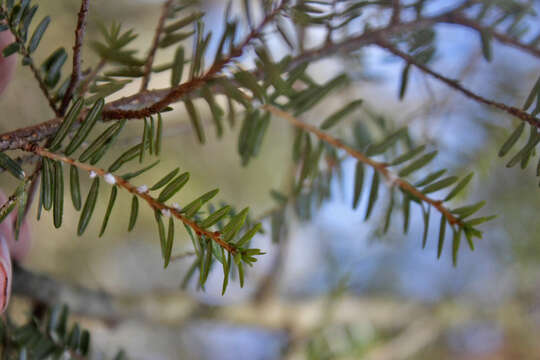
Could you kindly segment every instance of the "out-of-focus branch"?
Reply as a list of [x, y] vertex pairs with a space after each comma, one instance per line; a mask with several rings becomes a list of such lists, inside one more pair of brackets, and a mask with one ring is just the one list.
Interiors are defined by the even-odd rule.
[[[16, 265], [14, 265], [13, 295], [36, 300], [50, 306], [63, 303], [69, 306], [71, 313], [112, 322], [127, 320], [143, 320], [153, 322], [179, 323], [193, 317], [193, 312], [198, 306], [197, 301], [176, 290], [155, 290], [148, 293], [134, 294], [114, 294], [68, 283], [44, 274], [33, 272]], [[300, 332], [318, 325], [318, 317], [304, 316], [306, 311], [311, 313], [315, 307], [323, 309], [328, 304], [322, 299], [307, 299], [301, 302], [275, 298], [274, 301], [264, 304], [265, 308], [262, 312], [259, 304], [241, 303], [221, 308], [205, 315], [210, 316], [217, 321], [232, 321], [263, 326], [269, 328], [280, 328], [285, 324], [289, 324], [297, 316], [303, 320], [294, 324]], [[333, 314], [333, 320], [337, 324], [352, 321], [356, 319], [371, 322], [378, 326], [395, 328], [404, 326], [425, 309], [403, 301], [397, 303], [380, 298], [365, 298], [345, 297]], [[160, 302], [169, 300], [174, 301], [175, 305], [185, 310], [172, 314], [168, 312], [163, 313]], [[358, 311], [355, 316], [350, 316], [353, 309]]]
[[415, 320], [398, 335], [387, 342], [384, 342], [367, 353], [363, 358], [366, 360], [384, 360], [388, 359], [399, 360], [404, 360], [412, 358], [416, 354], [424, 348], [436, 340], [440, 335], [444, 328], [437, 320], [427, 316]]
[[24, 296], [51, 306], [56, 304], [65, 303], [75, 312], [79, 314], [111, 321], [119, 320], [126, 315], [126, 308], [119, 303], [110, 295], [104, 292], [89, 289], [74, 285], [70, 285], [44, 275], [34, 273], [15, 265], [13, 273], [14, 277], [12, 290], [15, 295]]
[[[115, 295], [105, 292], [67, 283], [52, 277], [27, 270], [15, 265], [14, 270], [13, 295], [38, 301], [50, 306], [65, 304], [69, 306], [71, 313], [104, 321], [109, 324], [116, 324], [123, 321], [143, 321], [154, 326], [178, 326], [187, 322], [197, 322], [208, 318], [216, 322], [240, 324], [278, 330], [285, 330], [289, 335], [291, 343], [291, 354], [304, 354], [306, 341], [311, 338], [314, 330], [320, 329], [320, 318], [312, 315], [323, 313], [328, 307], [327, 301], [321, 297], [289, 300], [281, 298], [275, 298], [263, 304], [241, 302], [199, 313], [200, 305], [197, 301], [177, 290], [164, 292], [157, 290], [148, 293], [129, 295]], [[468, 321], [479, 310], [474, 307], [463, 307], [451, 302], [442, 301], [426, 313], [426, 306], [402, 300], [394, 301], [379, 297], [356, 297], [344, 295], [333, 309], [331, 321], [333, 326], [340, 326], [360, 323], [369, 324], [376, 329], [397, 334], [387, 339], [368, 351], [363, 358], [372, 360], [387, 359], [409, 359], [437, 339], [446, 328]], [[163, 306], [168, 303], [174, 303], [174, 308], [178, 311], [163, 311]], [[445, 312], [452, 311], [453, 317], [441, 316], [441, 311]]]

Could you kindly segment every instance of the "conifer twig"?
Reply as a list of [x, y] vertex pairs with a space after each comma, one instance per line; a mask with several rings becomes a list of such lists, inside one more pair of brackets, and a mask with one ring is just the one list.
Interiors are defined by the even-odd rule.
[[359, 161], [371, 167], [385, 177], [391, 186], [396, 186], [409, 193], [424, 202], [429, 204], [439, 211], [447, 220], [450, 225], [455, 225], [462, 226], [461, 221], [451, 213], [449, 209], [444, 206], [442, 201], [431, 198], [427, 196], [411, 184], [405, 180], [400, 178], [388, 169], [387, 164], [375, 161], [362, 153], [345, 144], [339, 140], [311, 125], [301, 121], [289, 113], [269, 104], [265, 104], [260, 107], [276, 116], [288, 121], [295, 127], [313, 134], [321, 140], [338, 149], [343, 150]]
[[524, 111], [518, 108], [488, 99], [477, 94], [459, 84], [457, 80], [450, 79], [432, 70], [427, 66], [419, 62], [413, 57], [397, 48], [397, 47], [382, 39], [377, 39], [376, 44], [404, 60], [408, 63], [413, 65], [425, 73], [431, 76], [463, 94], [467, 97], [479, 103], [498, 109], [507, 113], [540, 129], [540, 119], [539, 119]]
[[78, 17], [77, 25], [75, 31], [75, 43], [73, 47], [73, 68], [70, 82], [62, 101], [59, 111], [62, 116], [65, 112], [73, 96], [73, 94], [81, 78], [82, 49], [86, 28], [89, 6], [89, 0], [81, 0], [81, 5]]
[[525, 44], [518, 39], [499, 32], [492, 28], [483, 26], [465, 16], [458, 12], [456, 12], [449, 15], [445, 21], [445, 23], [450, 24], [459, 25], [478, 31], [478, 32], [488, 34], [501, 43], [513, 47], [529, 54], [537, 58], [540, 58], [540, 48], [531, 44]]
[[[57, 117], [62, 116], [57, 108], [55, 103], [39, 71], [31, 61], [28, 65], [34, 77], [38, 83], [40, 89], [47, 100], [50, 107], [54, 112]], [[10, 31], [14, 37], [17, 43], [24, 43], [18, 33], [11, 28], [9, 21], [4, 21], [6, 25], [8, 25]], [[3, 16], [3, 18], [6, 18], [8, 13], [4, 5], [0, 5], [0, 12]], [[21, 56], [30, 58], [30, 55], [26, 49], [27, 48], [22, 47], [21, 52]]]
[[111, 174], [105, 170], [91, 165], [79, 162], [73, 159], [59, 154], [53, 153], [34, 143], [25, 146], [22, 150], [32, 153], [36, 155], [77, 167], [77, 168], [94, 174], [100, 177], [114, 177], [114, 184], [122, 188], [136, 196], [144, 200], [149, 204], [151, 208], [157, 211], [169, 213], [176, 218], [189, 227], [199, 236], [203, 236], [214, 241], [221, 247], [228, 252], [234, 255], [238, 251], [233, 245], [224, 241], [220, 233], [207, 230], [201, 227], [194, 221], [185, 216], [177, 208], [163, 204], [149, 194], [148, 191], [143, 192], [136, 186], [127, 181], [122, 177]]
[[257, 27], [251, 30], [241, 43], [231, 49], [229, 55], [217, 61], [201, 76], [195, 77], [188, 81], [170, 89], [170, 91], [160, 100], [145, 108], [137, 110], [109, 110], [105, 116], [109, 119], [140, 118], [147, 117], [162, 111], [167, 106], [177, 101], [186, 95], [200, 88], [218, 75], [232, 61], [242, 55], [247, 47], [255, 39], [259, 37], [264, 29], [286, 6], [290, 0], [282, 0], [280, 4], [274, 8], [271, 12], [267, 14]]
[[[41, 76], [39, 71], [32, 62], [31, 64], [30, 62], [29, 66], [34, 77], [38, 83], [39, 87], [41, 90], [45, 98], [46, 98], [50, 108], [51, 108], [57, 117], [61, 116], [60, 112], [55, 103], [44, 81]], [[28, 56], [26, 53], [24, 56]]]
[[142, 79], [141, 85], [140, 92], [143, 92], [147, 90], [150, 81], [155, 55], [157, 51], [159, 44], [160, 39], [164, 28], [165, 22], [172, 6], [173, 0], [167, 0], [162, 7], [162, 12], [160, 17], [158, 23], [150, 49], [149, 53], [144, 66], [144, 73]]

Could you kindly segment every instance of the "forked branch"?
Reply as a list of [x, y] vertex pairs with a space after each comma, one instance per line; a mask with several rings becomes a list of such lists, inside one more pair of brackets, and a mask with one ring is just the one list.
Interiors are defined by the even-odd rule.
[[[188, 96], [196, 97], [196, 91], [210, 80], [215, 78], [234, 58], [243, 54], [244, 49], [255, 38], [259, 36], [262, 30], [287, 4], [286, 0], [271, 13], [231, 52], [230, 56], [216, 63], [204, 74], [176, 87], [142, 92], [106, 104], [103, 113], [103, 121], [118, 119], [139, 119], [157, 113], [167, 106]], [[381, 29], [371, 30], [359, 35], [350, 37], [340, 42], [334, 42], [326, 43], [317, 48], [307, 50], [297, 56], [290, 61], [288, 69], [336, 54], [351, 52], [368, 45], [377, 44], [381, 46], [389, 46], [385, 39], [394, 35], [420, 28], [442, 23], [450, 23], [478, 30], [478, 25], [473, 27], [467, 19], [460, 13], [461, 7], [433, 17], [422, 17], [406, 22], [392, 23]], [[0, 151], [20, 148], [31, 142], [40, 141], [54, 134], [61, 123], [61, 118], [55, 118], [46, 122], [0, 135]], [[476, 94], [460, 85], [456, 81], [444, 77], [434, 72], [422, 64], [418, 64], [409, 56], [402, 52], [394, 53], [458, 91], [463, 93], [473, 100], [499, 109], [511, 115], [538, 126], [538, 120], [520, 109], [487, 99]], [[536, 49], [517, 40], [508, 38], [492, 30], [493, 37], [503, 43], [520, 48], [540, 58], [540, 52]], [[252, 72], [258, 77], [262, 76], [261, 69]]]
[[163, 98], [147, 107], [137, 110], [112, 110], [104, 112], [104, 116], [108, 119], [144, 118], [159, 113], [166, 107], [203, 86], [220, 74], [224, 68], [232, 62], [236, 58], [240, 57], [245, 51], [252, 41], [260, 36], [265, 28], [286, 6], [290, 0], [282, 0], [280, 4], [274, 8], [274, 10], [267, 14], [257, 27], [251, 30], [241, 43], [231, 49], [229, 55], [215, 62], [202, 76], [196, 77], [176, 87], [171, 88]]

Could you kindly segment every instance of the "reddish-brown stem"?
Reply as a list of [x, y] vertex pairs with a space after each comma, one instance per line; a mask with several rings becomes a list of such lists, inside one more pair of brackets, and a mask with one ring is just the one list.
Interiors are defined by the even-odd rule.
[[[31, 61], [28, 65], [38, 84], [42, 92], [46, 98], [48, 102], [50, 107], [54, 112], [57, 117], [60, 116], [60, 113], [56, 106], [55, 102], [50, 94], [48, 89], [39, 71]], [[15, 39], [16, 43], [23, 44], [24, 42], [16, 31], [13, 31], [10, 26], [10, 30]], [[23, 45], [19, 51], [21, 55], [26, 58], [30, 58], [30, 55], [27, 50]], [[5, 15], [7, 13], [6, 9], [2, 6], [0, 6], [0, 12]]]
[[455, 13], [449, 15], [445, 21], [445, 23], [450, 24], [459, 25], [473, 29], [481, 33], [485, 33], [491, 35], [495, 39], [500, 42], [520, 50], [538, 58], [540, 58], [540, 48], [536, 47], [532, 45], [525, 44], [517, 39], [497, 31], [492, 28], [482, 26], [478, 23], [470, 19], [459, 13]]
[[45, 83], [41, 77], [39, 70], [35, 67], [33, 63], [29, 63], [31, 64], [29, 66], [43, 94], [47, 100], [50, 108], [51, 108], [57, 117], [61, 116], [61, 115], [58, 109], [54, 100], [50, 94], [48, 88]]
[[271, 105], [265, 104], [260, 107], [276, 116], [288, 121], [295, 127], [313, 134], [323, 141], [331, 145], [336, 148], [343, 150], [359, 161], [371, 167], [385, 177], [391, 186], [396, 186], [424, 202], [429, 204], [439, 211], [447, 220], [450, 225], [462, 225], [460, 220], [452, 214], [450, 210], [444, 206], [442, 201], [430, 198], [408, 182], [398, 177], [388, 169], [385, 163], [378, 162], [368, 157], [362, 153], [345, 144], [339, 140], [320, 130], [315, 126], [305, 123], [293, 116], [289, 113]]
[[165, 22], [170, 10], [173, 0], [168, 0], [163, 4], [162, 11], [154, 36], [153, 40], [144, 68], [144, 72], [141, 85], [140, 92], [143, 92], [147, 90], [150, 81], [155, 55], [157, 51], [162, 33], [164, 28]]
[[163, 204], [153, 197], [147, 192], [140, 192], [136, 186], [127, 181], [123, 178], [109, 173], [106, 170], [83, 163], [81, 163], [71, 158], [59, 154], [53, 153], [33, 143], [25, 145], [22, 150], [56, 161], [75, 166], [80, 169], [88, 172], [92, 172], [101, 177], [108, 175], [112, 175], [115, 180], [115, 184], [147, 202], [153, 210], [161, 211], [165, 210], [189, 227], [199, 236], [203, 236], [214, 241], [225, 250], [235, 255], [237, 250], [234, 246], [224, 241], [220, 233], [208, 230], [201, 227], [194, 221], [183, 215], [180, 211], [173, 207]]
[[82, 0], [80, 10], [78, 16], [78, 20], [75, 32], [75, 43], [73, 47], [73, 68], [70, 81], [59, 110], [60, 114], [64, 115], [71, 100], [74, 92], [81, 78], [82, 49], [84, 37], [85, 36], [89, 5], [89, 0]]
[[192, 78], [191, 80], [171, 89], [162, 99], [145, 108], [137, 110], [113, 110], [103, 113], [109, 119], [142, 118], [150, 116], [159, 112], [169, 105], [177, 101], [186, 95], [200, 88], [214, 78], [234, 59], [242, 55], [247, 47], [254, 39], [259, 37], [268, 23], [284, 9], [289, 0], [284, 0], [270, 13], [266, 15], [259, 25], [250, 32], [240, 44], [232, 48], [228, 56], [215, 62], [202, 76]]
[[401, 7], [400, 0], [392, 0], [392, 14], [390, 22], [392, 24], [397, 24], [400, 22], [401, 14]]
[[400, 50], [388, 42], [382, 39], [377, 39], [376, 44], [404, 60], [408, 63], [413, 65], [425, 73], [433, 77], [465, 95], [467, 97], [477, 102], [503, 111], [528, 123], [533, 126], [540, 128], [540, 119], [539, 119], [524, 111], [518, 108], [487, 99], [469, 90], [463, 86], [456, 80], [450, 79], [432, 70], [424, 64], [418, 62], [415, 58]]

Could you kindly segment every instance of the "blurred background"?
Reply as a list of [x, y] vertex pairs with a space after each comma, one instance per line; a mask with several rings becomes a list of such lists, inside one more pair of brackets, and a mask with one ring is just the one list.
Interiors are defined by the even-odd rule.
[[[320, 82], [344, 71], [355, 81], [302, 119], [314, 123], [352, 99], [362, 97], [369, 108], [397, 127], [408, 123], [414, 140], [431, 144], [441, 151], [436, 166], [458, 174], [476, 173], [467, 201], [488, 200], [482, 215], [499, 214], [497, 219], [483, 227], [485, 234], [473, 253], [463, 247], [457, 267], [453, 268], [449, 248], [436, 260], [436, 235], [430, 236], [427, 248], [421, 250], [422, 219], [419, 209], [412, 211], [410, 235], [403, 236], [401, 215], [394, 218], [386, 236], [380, 230], [385, 211], [382, 201], [369, 222], [363, 222], [364, 205], [357, 211], [351, 210], [354, 162], [343, 162], [343, 177], [332, 182], [332, 197], [303, 222], [291, 211], [287, 213], [290, 223], [280, 244], [273, 244], [268, 234], [257, 237], [257, 245], [267, 252], [249, 272], [244, 289], [233, 281], [226, 295], [221, 297], [221, 268], [211, 273], [205, 292], [196, 289], [194, 281], [184, 291], [179, 287], [191, 263], [188, 258], [178, 260], [163, 271], [153, 213], [145, 208], [134, 231], [127, 233], [129, 195], [120, 196], [108, 232], [98, 239], [100, 220], [97, 215], [83, 237], [76, 237], [77, 212], [66, 210], [63, 231], [54, 231], [50, 214], [33, 224], [34, 245], [24, 267], [66, 282], [109, 292], [125, 305], [126, 315], [114, 321], [81, 318], [93, 335], [93, 358], [105, 358], [122, 349], [134, 359], [540, 359], [540, 345], [537, 340], [540, 327], [540, 195], [534, 170], [507, 169], [496, 154], [514, 120], [472, 102], [414, 69], [404, 102], [397, 99], [402, 62], [371, 46], [346, 59], [338, 56], [312, 64], [309, 71]], [[182, 106], [165, 116], [167, 125], [160, 174], [178, 166], [191, 173], [192, 180], [178, 198], [179, 203], [211, 188], [221, 188], [219, 198], [240, 208], [249, 206], [255, 218], [276, 206], [269, 196], [270, 189], [287, 190], [294, 132], [286, 122], [274, 118], [259, 157], [244, 168], [236, 151], [237, 126], [218, 141], [209, 126], [207, 145], [198, 145]], [[520, 107], [540, 73], [539, 60], [494, 42], [494, 62], [488, 63], [483, 59], [478, 34], [452, 26], [437, 26], [438, 56], [431, 66], [488, 98]], [[88, 39], [100, 37], [96, 24], [118, 21], [140, 33], [135, 46], [144, 53], [153, 36], [161, 0], [93, 0], [91, 6]], [[0, 99], [1, 113], [0, 132], [43, 121], [53, 117], [30, 72], [19, 66], [16, 79]], [[41, 1], [38, 17], [50, 14], [54, 20], [40, 48], [71, 47], [79, 0]], [[220, 31], [225, 1], [203, 1], [206, 30]], [[119, 143], [125, 145], [137, 142], [143, 124], [133, 121]], [[169, 87], [168, 74], [154, 75], [150, 88]], [[94, 66], [99, 60], [87, 46], [84, 51], [84, 67]], [[188, 238], [175, 244], [175, 255], [191, 250]], [[108, 201], [108, 191], [102, 191], [97, 213], [103, 213]], [[321, 41], [324, 31], [308, 32], [308, 43]], [[157, 64], [166, 62], [173, 56], [167, 51], [158, 53]], [[118, 97], [136, 92], [139, 84], [129, 84]], [[14, 308], [27, 309], [28, 299], [14, 299]], [[287, 48], [276, 40], [274, 54], [286, 54]], [[10, 190], [14, 184], [2, 173], [2, 188]], [[158, 179], [155, 175], [139, 178], [140, 184]], [[432, 8], [435, 13], [446, 1]]]

